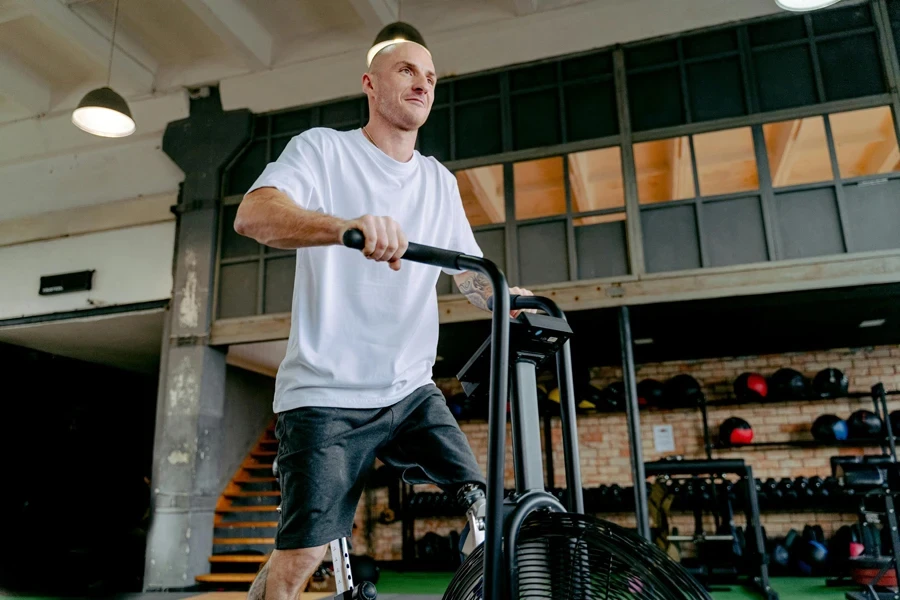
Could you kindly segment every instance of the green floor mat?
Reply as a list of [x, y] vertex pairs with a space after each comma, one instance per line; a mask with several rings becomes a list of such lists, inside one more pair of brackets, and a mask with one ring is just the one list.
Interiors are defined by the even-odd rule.
[[385, 593], [402, 594], [443, 594], [453, 577], [453, 573], [447, 572], [403, 572], [381, 571], [377, 587], [379, 594]]
[[[445, 572], [404, 572], [382, 571], [377, 586], [379, 593], [408, 594], [443, 594], [454, 574]], [[858, 588], [852, 586], [832, 588], [827, 587], [823, 578], [773, 578], [770, 583], [782, 600], [843, 600], [847, 592]], [[713, 591], [712, 595], [715, 600], [746, 600], [761, 599], [762, 595], [758, 593], [752, 588], [740, 586], [720, 586]]]

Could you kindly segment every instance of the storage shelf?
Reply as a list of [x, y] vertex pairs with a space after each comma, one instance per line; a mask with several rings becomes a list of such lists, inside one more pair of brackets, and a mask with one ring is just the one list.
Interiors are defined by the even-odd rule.
[[[720, 450], [741, 450], [755, 448], [792, 447], [808, 448], [831, 447], [849, 447], [853, 448], [864, 447], [879, 447], [883, 444], [888, 443], [888, 437], [878, 439], [849, 439], [844, 441], [828, 442], [813, 440], [791, 440], [764, 442], [756, 442], [748, 444], [738, 445], [727, 445], [717, 444], [713, 446], [713, 449]], [[893, 440], [898, 441], [899, 437], [895, 436]]]

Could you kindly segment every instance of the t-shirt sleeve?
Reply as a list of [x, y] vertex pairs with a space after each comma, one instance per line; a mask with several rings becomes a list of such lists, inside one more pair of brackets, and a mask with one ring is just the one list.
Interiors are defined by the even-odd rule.
[[[452, 177], [450, 199], [452, 210], [452, 231], [450, 239], [450, 244], [448, 249], [460, 252], [472, 256], [483, 257], [483, 253], [474, 236], [472, 229], [465, 212], [455, 177]], [[443, 268], [444, 272], [449, 275], [457, 275], [465, 271]]]
[[317, 182], [317, 174], [320, 170], [321, 156], [308, 134], [304, 133], [293, 137], [276, 160], [268, 164], [247, 192], [248, 193], [263, 187], [274, 187], [287, 195], [300, 207], [307, 210], [324, 210], [322, 197]]

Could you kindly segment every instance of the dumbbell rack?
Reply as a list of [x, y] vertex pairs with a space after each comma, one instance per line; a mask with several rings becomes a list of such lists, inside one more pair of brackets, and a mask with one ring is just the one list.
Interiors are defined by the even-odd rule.
[[[744, 486], [747, 491], [747, 500], [745, 504], [745, 512], [748, 531], [753, 530], [753, 535], [748, 535], [747, 540], [754, 540], [755, 548], [748, 548], [753, 556], [758, 572], [752, 576], [751, 580], [753, 584], [766, 600], [778, 600], [779, 596], [770, 583], [768, 571], [768, 559], [763, 540], [755, 481], [751, 467], [740, 459], [730, 459], [726, 460], [663, 460], [644, 463], [645, 476], [655, 476], [704, 475], [717, 476], [733, 474], [747, 481], [748, 485]], [[723, 536], [690, 536], [695, 540], [703, 543], [703, 539], [721, 541]]]

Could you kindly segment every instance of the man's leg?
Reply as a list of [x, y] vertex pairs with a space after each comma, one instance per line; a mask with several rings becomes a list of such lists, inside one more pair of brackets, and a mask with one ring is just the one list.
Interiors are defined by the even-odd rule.
[[387, 464], [402, 471], [408, 483], [431, 483], [456, 496], [459, 503], [467, 508], [477, 500], [478, 492], [486, 489], [486, 480], [467, 439], [446, 404], [446, 400], [435, 385], [427, 385], [393, 407], [394, 417], [394, 429], [390, 440], [379, 450], [378, 457]]
[[[305, 588], [309, 579], [322, 562], [328, 545], [316, 548], [289, 550], [275, 550], [259, 572], [248, 593], [248, 600], [274, 600], [289, 599], [296, 600]], [[271, 585], [268, 584], [271, 572]]]
[[281, 509], [275, 543], [276, 549], [260, 571], [248, 595], [248, 600], [297, 600], [311, 576], [322, 562], [330, 542], [350, 535], [356, 509], [362, 494], [365, 476], [374, 462], [375, 450], [390, 431], [391, 415], [387, 409], [341, 409], [316, 407], [298, 409], [279, 414], [276, 426], [276, 436], [279, 441], [278, 454], [278, 474], [281, 491]]

